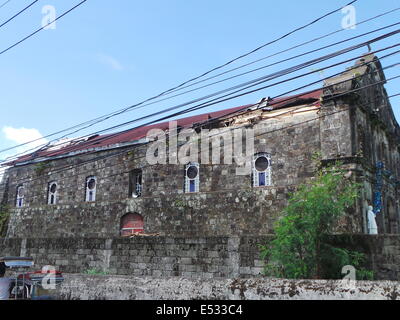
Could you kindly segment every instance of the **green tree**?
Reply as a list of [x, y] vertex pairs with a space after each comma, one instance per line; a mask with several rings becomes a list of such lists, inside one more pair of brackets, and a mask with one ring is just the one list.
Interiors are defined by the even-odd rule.
[[341, 163], [337, 163], [319, 170], [314, 178], [307, 183], [300, 185], [295, 193], [291, 194], [287, 206], [283, 212], [282, 218], [275, 223], [275, 239], [267, 245], [261, 245], [261, 257], [266, 259], [265, 274], [270, 276], [293, 279], [318, 279], [341, 278], [341, 268], [346, 265], [352, 265], [359, 270], [358, 274], [365, 278], [371, 274], [360, 268], [364, 261], [364, 254], [336, 247], [328, 241], [328, 235], [332, 233], [338, 221], [348, 209], [353, 206], [357, 197], [360, 185], [351, 180], [341, 167]]

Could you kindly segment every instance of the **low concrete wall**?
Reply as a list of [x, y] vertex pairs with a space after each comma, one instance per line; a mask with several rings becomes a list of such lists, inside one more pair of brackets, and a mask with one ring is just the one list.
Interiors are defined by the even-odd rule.
[[61, 300], [349, 300], [400, 300], [400, 283], [387, 281], [357, 281], [353, 287], [350, 283], [339, 281], [286, 280], [265, 278], [259, 279], [187, 279], [175, 277], [161, 279], [145, 277], [145, 278], [121, 276], [92, 276], [72, 274], [66, 274], [64, 283], [56, 291], [56, 296]]

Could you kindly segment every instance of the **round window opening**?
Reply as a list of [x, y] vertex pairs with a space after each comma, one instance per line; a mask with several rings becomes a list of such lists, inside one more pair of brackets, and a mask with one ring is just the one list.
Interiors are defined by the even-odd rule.
[[88, 182], [88, 188], [91, 190], [93, 190], [95, 187], [96, 182], [95, 179], [91, 178]]
[[187, 170], [187, 175], [189, 179], [195, 179], [197, 177], [198, 171], [197, 167], [195, 166], [190, 166]]
[[22, 187], [18, 188], [18, 196], [20, 196], [20, 197], [24, 196], [24, 189], [25, 188]]
[[55, 193], [57, 188], [57, 185], [56, 184], [52, 184], [50, 188], [50, 192], [53, 193]]
[[258, 172], [259, 171], [264, 171], [268, 168], [269, 164], [269, 163], [268, 159], [264, 156], [259, 156], [255, 162], [255, 166]]

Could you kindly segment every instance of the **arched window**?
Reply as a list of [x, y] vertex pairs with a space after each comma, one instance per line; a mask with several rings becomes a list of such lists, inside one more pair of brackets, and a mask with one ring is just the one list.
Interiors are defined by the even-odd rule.
[[20, 208], [23, 207], [24, 203], [24, 197], [25, 189], [23, 185], [21, 185], [17, 187], [16, 194], [16, 207]]
[[48, 186], [48, 203], [49, 205], [53, 205], [57, 203], [57, 189], [58, 187], [56, 182], [50, 182]]
[[256, 154], [253, 159], [253, 187], [270, 186], [271, 184], [271, 159], [269, 154], [265, 153], [259, 153], [261, 154]]
[[134, 213], [128, 213], [121, 218], [120, 225], [120, 232], [121, 236], [127, 236], [139, 233], [143, 233], [144, 231], [144, 223], [143, 218], [141, 215]]
[[185, 185], [184, 189], [186, 193], [200, 192], [199, 191], [199, 164], [197, 163], [190, 163], [186, 165], [185, 170]]
[[86, 179], [86, 196], [85, 198], [86, 202], [90, 202], [95, 201], [96, 197], [96, 188], [97, 180], [95, 176], [91, 176], [87, 178]]
[[129, 185], [129, 193], [130, 197], [136, 198], [141, 196], [142, 192], [142, 170], [140, 169], [136, 169], [132, 171], [131, 170], [129, 180], [130, 178]]

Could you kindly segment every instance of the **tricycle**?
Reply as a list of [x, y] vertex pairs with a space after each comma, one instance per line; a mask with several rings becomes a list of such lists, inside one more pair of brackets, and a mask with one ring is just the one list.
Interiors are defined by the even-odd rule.
[[47, 266], [38, 271], [31, 271], [21, 272], [20, 269], [28, 269], [34, 267], [34, 262], [32, 258], [28, 257], [0, 257], [0, 262], [4, 262], [6, 269], [16, 269], [16, 274], [12, 277], [10, 277], [9, 300], [53, 300], [54, 298], [51, 294], [51, 290], [57, 289], [55, 287], [64, 281], [62, 273], [54, 269]]

